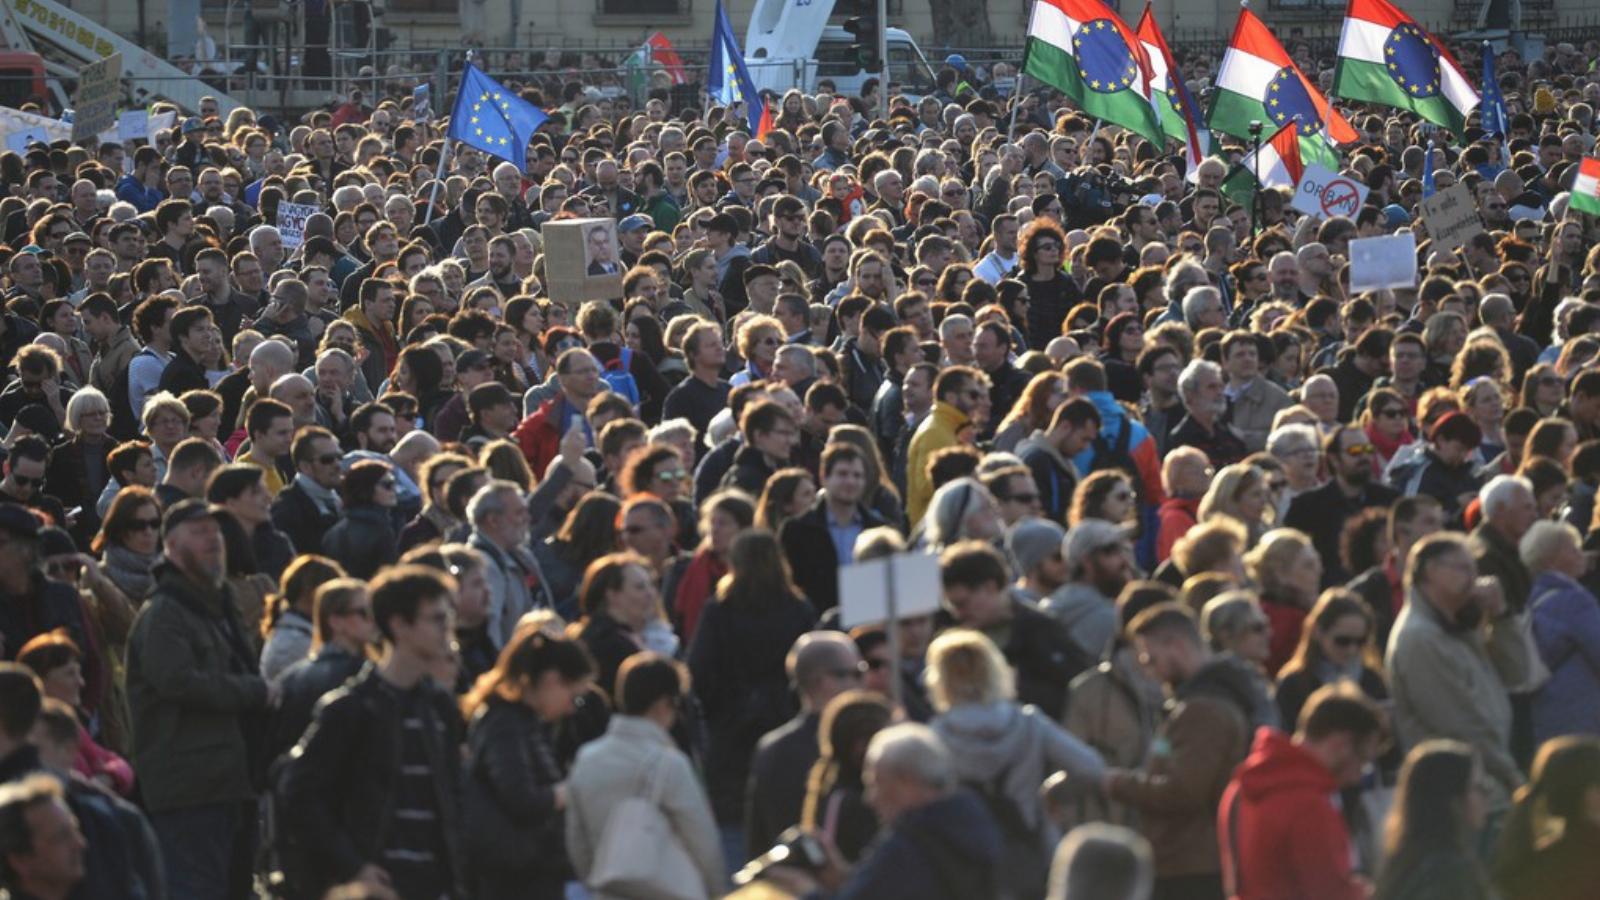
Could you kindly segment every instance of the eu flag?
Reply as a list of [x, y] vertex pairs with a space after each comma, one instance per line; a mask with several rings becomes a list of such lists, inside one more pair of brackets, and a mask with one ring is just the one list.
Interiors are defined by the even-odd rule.
[[1509, 119], [1505, 102], [1495, 71], [1495, 54], [1491, 44], [1486, 41], [1483, 45], [1483, 70], [1481, 90], [1481, 126], [1486, 133], [1498, 135], [1503, 141], [1509, 139]]
[[725, 105], [743, 101], [746, 105], [746, 114], [751, 135], [760, 136], [765, 112], [765, 105], [753, 83], [740, 50], [722, 0], [717, 0], [706, 90], [713, 99]]
[[548, 117], [538, 108], [487, 76], [469, 61], [462, 74], [462, 81], [451, 116], [447, 137], [511, 162], [526, 173], [526, 151], [529, 140]]

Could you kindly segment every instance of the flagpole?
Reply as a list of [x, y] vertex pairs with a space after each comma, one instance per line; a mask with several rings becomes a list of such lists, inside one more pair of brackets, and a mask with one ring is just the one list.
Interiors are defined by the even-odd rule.
[[1261, 147], [1263, 124], [1258, 120], [1251, 120], [1248, 127], [1254, 147], [1251, 159], [1252, 176], [1255, 182], [1255, 186], [1252, 196], [1251, 221], [1251, 236], [1253, 244], [1259, 233], [1259, 212], [1261, 204], [1261, 184], [1259, 168], [1259, 151]]
[[439, 161], [430, 193], [428, 205], [423, 224], [425, 226], [431, 223], [440, 186], [447, 161], [450, 154], [451, 140], [447, 133], [444, 138]]
[[1024, 93], [1023, 86], [1023, 79], [1027, 76], [1019, 70], [1013, 95], [1013, 101], [1010, 121], [1006, 137], [1008, 141], [1014, 140], [1016, 124]]
[[[1086, 144], [1092, 143], [1096, 138], [1103, 123], [1101, 119], [1097, 118], [1095, 121], [1095, 126], [1088, 138], [1086, 140]], [[1085, 155], [1087, 155], [1087, 151], [1085, 151]]]

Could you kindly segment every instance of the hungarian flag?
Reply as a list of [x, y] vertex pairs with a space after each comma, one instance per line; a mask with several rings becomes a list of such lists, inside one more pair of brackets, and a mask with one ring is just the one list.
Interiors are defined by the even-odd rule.
[[1248, 124], [1254, 119], [1271, 129], [1295, 122], [1306, 137], [1323, 130], [1335, 145], [1357, 141], [1359, 135], [1297, 67], [1271, 32], [1247, 7], [1240, 11], [1233, 36], [1221, 62], [1216, 81], [1216, 90], [1208, 116], [1210, 129], [1241, 138], [1249, 138]]
[[1183, 80], [1164, 37], [1153, 15], [1151, 4], [1148, 2], [1135, 30], [1148, 60], [1151, 74], [1150, 94], [1164, 133], [1184, 146], [1187, 168], [1192, 172], [1209, 150], [1210, 134], [1199, 122], [1198, 110]]
[[1376, 103], [1413, 112], [1461, 137], [1469, 114], [1481, 100], [1452, 56], [1437, 39], [1387, 0], [1349, 0], [1340, 40], [1334, 90], [1339, 97]]
[[1141, 44], [1116, 14], [1100, 0], [1035, 0], [1029, 27], [1023, 72], [1063, 92], [1090, 116], [1128, 128], [1161, 147], [1166, 141], [1150, 100], [1150, 67]]
[[1290, 121], [1281, 128], [1255, 152], [1247, 154], [1224, 180], [1221, 187], [1223, 194], [1242, 206], [1248, 206], [1258, 189], [1286, 186], [1292, 189], [1297, 186], [1304, 168], [1301, 155], [1301, 141], [1295, 121]]
[[1593, 215], [1600, 215], [1600, 159], [1586, 157], [1581, 160], [1578, 172], [1572, 184], [1569, 208]]

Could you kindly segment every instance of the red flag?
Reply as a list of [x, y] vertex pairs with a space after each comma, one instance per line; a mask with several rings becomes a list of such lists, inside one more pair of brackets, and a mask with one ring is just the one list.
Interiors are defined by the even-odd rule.
[[672, 79], [673, 84], [677, 85], [687, 83], [689, 79], [682, 60], [670, 41], [665, 35], [658, 31], [652, 34], [646, 42], [652, 49], [652, 57], [654, 61], [661, 64]]
[[773, 128], [772, 103], [764, 103], [762, 112], [757, 129], [756, 138], [764, 140], [766, 136]]

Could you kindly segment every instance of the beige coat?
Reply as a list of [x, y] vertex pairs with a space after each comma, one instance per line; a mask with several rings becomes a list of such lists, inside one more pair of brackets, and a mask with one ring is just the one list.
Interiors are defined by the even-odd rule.
[[1264, 451], [1273, 420], [1279, 411], [1294, 405], [1294, 401], [1284, 390], [1263, 377], [1258, 376], [1234, 399], [1229, 412], [1229, 421], [1240, 435], [1251, 452]]
[[[592, 870], [607, 820], [617, 804], [643, 790], [646, 774], [664, 754], [668, 760], [660, 781], [662, 787], [661, 808], [683, 846], [702, 874], [708, 897], [721, 896], [726, 879], [718, 832], [706, 795], [687, 757], [676, 748], [667, 732], [652, 721], [638, 717], [614, 715], [604, 736], [581, 749], [567, 781], [566, 836], [568, 853], [579, 880], [585, 881]], [[595, 892], [594, 900], [624, 900]]]

